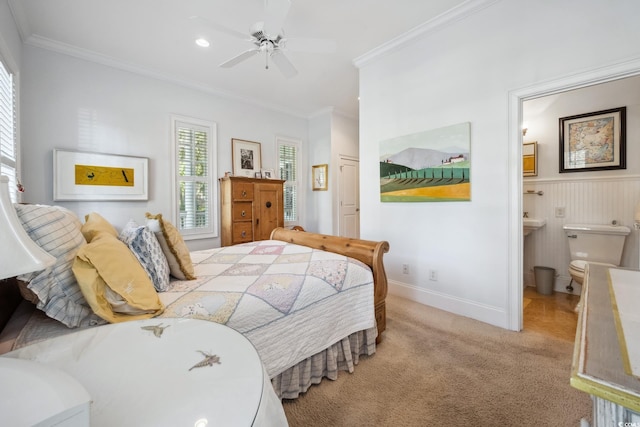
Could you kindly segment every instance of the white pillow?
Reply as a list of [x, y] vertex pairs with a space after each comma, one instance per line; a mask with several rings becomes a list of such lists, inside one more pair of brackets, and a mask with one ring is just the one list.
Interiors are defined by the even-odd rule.
[[130, 220], [126, 225], [119, 235], [119, 239], [128, 246], [139, 261], [151, 280], [156, 290], [160, 292], [165, 291], [169, 288], [170, 280], [170, 270], [169, 265], [158, 240], [153, 232], [146, 226], [139, 226], [135, 221]]

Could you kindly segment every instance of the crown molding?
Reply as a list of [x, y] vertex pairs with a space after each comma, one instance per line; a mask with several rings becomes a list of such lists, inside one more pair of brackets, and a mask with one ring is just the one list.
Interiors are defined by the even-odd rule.
[[469, 0], [451, 9], [389, 41], [354, 59], [353, 63], [357, 68], [361, 68], [380, 58], [405, 46], [417, 39], [435, 32], [453, 23], [464, 19], [500, 1], [501, 0]]
[[260, 101], [252, 98], [245, 97], [200, 83], [179, 78], [170, 74], [162, 73], [156, 70], [137, 66], [121, 60], [72, 45], [57, 41], [37, 35], [30, 35], [24, 43], [31, 46], [51, 51], [117, 69], [185, 87], [191, 89], [230, 100], [236, 101], [303, 119], [307, 119], [308, 116], [297, 111], [292, 110], [285, 107]]
[[320, 117], [326, 115], [330, 115], [334, 113], [335, 112], [334, 107], [330, 106], [317, 110], [308, 116], [308, 119], [312, 119]]

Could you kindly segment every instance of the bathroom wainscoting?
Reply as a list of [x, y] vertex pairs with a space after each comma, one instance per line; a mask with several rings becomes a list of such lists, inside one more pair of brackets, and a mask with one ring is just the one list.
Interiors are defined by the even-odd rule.
[[[524, 238], [523, 282], [525, 286], [535, 286], [533, 270], [534, 266], [553, 267], [556, 271], [555, 291], [565, 292], [570, 280], [568, 269], [570, 258], [568, 243], [562, 228], [563, 224], [574, 223], [609, 224], [615, 221], [632, 229], [626, 240], [622, 258], [622, 266], [637, 269], [639, 265], [639, 232], [633, 228], [633, 218], [636, 205], [640, 200], [640, 175], [602, 178], [561, 179], [525, 179], [523, 185], [524, 191], [542, 191], [544, 195], [530, 194], [523, 195], [523, 211], [528, 212], [529, 218], [546, 218], [546, 225]], [[555, 212], [557, 207], [564, 208], [565, 217], [556, 217]], [[574, 294], [579, 294], [581, 288], [574, 283]]]

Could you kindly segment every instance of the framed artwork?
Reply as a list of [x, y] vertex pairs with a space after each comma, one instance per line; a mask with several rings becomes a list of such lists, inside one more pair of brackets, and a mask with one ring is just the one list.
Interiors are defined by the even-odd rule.
[[96, 201], [139, 200], [148, 200], [148, 158], [107, 154], [82, 152], [53, 149], [53, 195], [55, 201], [91, 200]]
[[613, 109], [559, 118], [560, 144], [560, 160], [559, 173], [619, 169], [626, 169], [626, 106]]
[[523, 177], [537, 176], [537, 142], [531, 142], [529, 143], [524, 143], [522, 151], [523, 155]]
[[257, 173], [261, 172], [261, 143], [237, 139], [232, 139], [232, 156], [233, 172], [234, 176], [255, 177]]
[[380, 202], [454, 202], [471, 200], [471, 158], [470, 153], [471, 143], [470, 138], [471, 122], [465, 122], [396, 137], [381, 141], [379, 146]]
[[272, 169], [263, 169], [262, 172], [262, 178], [269, 179], [275, 179], [274, 170]]
[[321, 165], [316, 165], [312, 166], [312, 187], [313, 191], [324, 191], [328, 190], [328, 164], [323, 164]]

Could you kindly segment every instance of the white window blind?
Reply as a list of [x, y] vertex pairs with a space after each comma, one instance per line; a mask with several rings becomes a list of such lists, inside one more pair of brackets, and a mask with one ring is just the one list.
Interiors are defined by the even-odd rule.
[[212, 184], [214, 172], [212, 165], [212, 157], [216, 150], [214, 126], [180, 120], [174, 120], [174, 134], [176, 150], [177, 182], [178, 228], [185, 238], [207, 237], [215, 234], [217, 227], [217, 219], [213, 209], [215, 196], [215, 189]]
[[298, 162], [298, 144], [283, 140], [278, 140], [279, 178], [285, 180], [284, 187], [284, 217], [285, 223], [298, 223], [298, 174], [297, 170]]
[[9, 191], [13, 203], [17, 201], [16, 179], [17, 169], [17, 157], [15, 91], [15, 85], [13, 76], [0, 60], [0, 174], [5, 175], [9, 178]]

